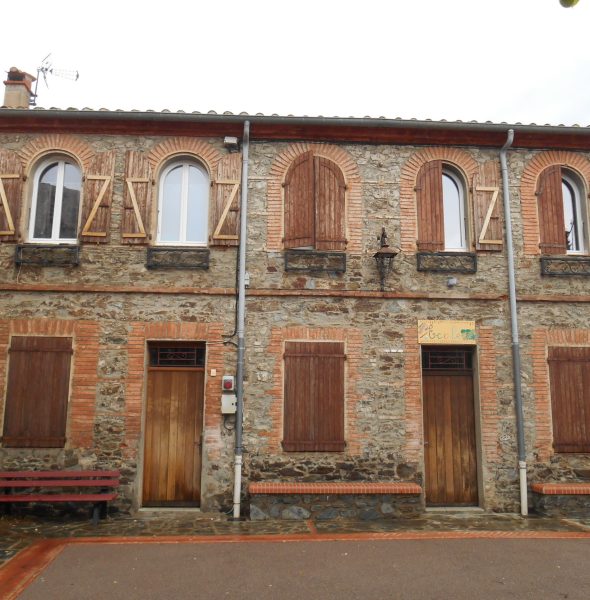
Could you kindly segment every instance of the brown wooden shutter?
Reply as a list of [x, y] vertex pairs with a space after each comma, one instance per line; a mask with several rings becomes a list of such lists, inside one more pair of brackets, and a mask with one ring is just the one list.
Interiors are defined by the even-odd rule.
[[567, 247], [563, 208], [562, 181], [561, 167], [557, 164], [545, 169], [539, 176], [537, 192], [538, 200], [538, 214], [540, 234], [540, 242], [539, 246], [543, 254], [565, 254]]
[[222, 246], [237, 246], [239, 242], [240, 214], [240, 185], [242, 158], [241, 153], [233, 153], [227, 155], [218, 163], [216, 180], [213, 187], [210, 221], [210, 244]]
[[285, 451], [341, 451], [345, 449], [344, 432], [344, 345], [340, 342], [285, 342], [285, 387], [284, 410], [284, 432], [283, 447]]
[[314, 188], [314, 164], [312, 152], [306, 152], [295, 159], [288, 171], [284, 186], [284, 248], [292, 248], [313, 246], [315, 242], [315, 211]]
[[105, 243], [109, 241], [109, 234], [115, 160], [115, 151], [108, 151], [96, 155], [90, 163], [84, 182], [82, 216], [82, 227], [80, 238], [83, 242]]
[[317, 250], [346, 250], [346, 239], [345, 224], [346, 220], [345, 191], [346, 187], [343, 175], [339, 167], [331, 161], [322, 157], [314, 157], [314, 184], [315, 206], [315, 246]]
[[8, 150], [0, 149], [0, 241], [16, 241], [18, 238], [18, 231], [23, 199], [22, 198], [22, 164], [17, 154]]
[[3, 440], [4, 447], [63, 447], [65, 443], [67, 407], [70, 381], [70, 367], [72, 351], [72, 338], [52, 337], [19, 337], [12, 337], [10, 352]]
[[473, 176], [473, 200], [475, 235], [475, 245], [477, 250], [501, 251], [503, 247], [503, 232], [501, 203], [499, 197], [499, 175], [496, 161], [489, 161], [480, 166], [480, 171]]
[[419, 251], [439, 251], [444, 250], [444, 220], [442, 174], [442, 161], [438, 160], [429, 162], [422, 166], [417, 176], [416, 185], [416, 194], [418, 229], [418, 236], [417, 245]]
[[556, 452], [590, 452], [590, 347], [550, 347], [548, 356], [551, 388], [551, 396], [554, 448]]
[[121, 230], [122, 242], [130, 244], [145, 244], [149, 241], [151, 206], [152, 174], [150, 164], [142, 153], [134, 151], [128, 151], [126, 157], [126, 166], [125, 189]]

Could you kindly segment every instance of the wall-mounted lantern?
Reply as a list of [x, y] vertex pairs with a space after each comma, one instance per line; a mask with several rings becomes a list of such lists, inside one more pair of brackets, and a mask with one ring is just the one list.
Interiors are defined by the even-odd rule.
[[380, 241], [380, 248], [374, 255], [380, 278], [380, 287], [381, 291], [385, 291], [385, 280], [392, 268], [393, 260], [399, 252], [398, 248], [389, 248], [387, 235], [384, 226], [380, 235], [377, 239]]

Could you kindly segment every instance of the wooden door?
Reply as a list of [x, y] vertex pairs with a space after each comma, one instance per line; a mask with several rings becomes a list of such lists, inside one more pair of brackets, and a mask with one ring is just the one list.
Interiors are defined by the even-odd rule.
[[155, 367], [148, 370], [147, 401], [145, 436], [143, 489], [143, 506], [200, 506], [201, 445], [204, 375], [204, 368], [172, 367]]
[[475, 420], [472, 371], [468, 370], [423, 370], [423, 381], [424, 439], [425, 447], [425, 483], [426, 503], [430, 506], [472, 506], [478, 504]]

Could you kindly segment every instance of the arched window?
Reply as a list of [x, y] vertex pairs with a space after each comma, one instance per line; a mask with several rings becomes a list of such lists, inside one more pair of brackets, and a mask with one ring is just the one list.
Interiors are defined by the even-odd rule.
[[416, 192], [418, 223], [418, 250], [433, 251], [466, 251], [468, 247], [468, 235], [465, 186], [462, 176], [456, 170], [439, 160], [434, 160], [423, 165], [418, 173], [416, 183]]
[[539, 224], [540, 232], [540, 248], [544, 254], [581, 254], [587, 252], [587, 239], [586, 222], [587, 216], [583, 183], [577, 174], [558, 165], [554, 165], [545, 169], [539, 176], [537, 188]]
[[80, 168], [70, 159], [54, 159], [47, 160], [40, 164], [35, 173], [34, 180], [29, 235], [30, 241], [50, 243], [73, 243], [77, 241], [79, 218], [82, 177]]
[[208, 229], [209, 181], [209, 176], [205, 168], [197, 162], [188, 161], [170, 163], [163, 171], [160, 178], [157, 243], [165, 245], [194, 245], [203, 246], [207, 244]]

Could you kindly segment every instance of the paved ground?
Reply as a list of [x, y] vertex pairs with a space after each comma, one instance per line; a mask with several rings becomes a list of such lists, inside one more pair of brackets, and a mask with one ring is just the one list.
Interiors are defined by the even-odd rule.
[[[286, 522], [230, 522], [224, 515], [182, 511], [141, 513], [137, 516], [113, 516], [93, 527], [88, 519], [70, 514], [35, 516], [20, 510], [16, 515], [0, 517], [0, 579], [0, 598], [25, 598], [193, 598], [197, 589], [199, 597], [256, 598], [430, 598], [590, 598], [590, 519], [551, 519], [479, 512], [454, 513], [431, 513], [412, 519], [378, 521]], [[489, 596], [473, 592], [482, 581]], [[349, 569], [352, 555], [356, 556], [354, 564], [364, 565], [362, 570]], [[174, 592], [172, 596], [158, 587], [158, 581]], [[505, 581], [500, 581], [498, 573], [505, 573]]]

